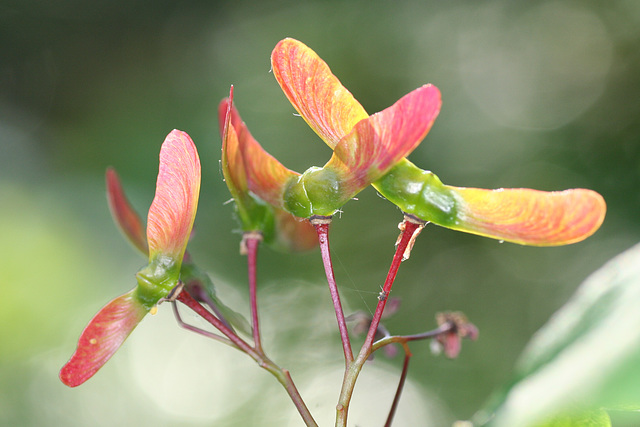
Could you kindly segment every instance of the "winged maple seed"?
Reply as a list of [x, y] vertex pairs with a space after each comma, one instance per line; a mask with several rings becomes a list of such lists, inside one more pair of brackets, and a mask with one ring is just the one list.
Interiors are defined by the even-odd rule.
[[201, 174], [198, 153], [190, 137], [184, 132], [174, 130], [165, 139], [160, 152], [160, 163], [155, 197], [149, 210], [147, 225], [146, 242], [140, 232], [140, 221], [130, 207], [114, 172], [107, 172], [110, 206], [123, 230], [138, 249], [145, 250], [148, 246], [149, 264], [136, 274], [138, 284], [135, 288], [110, 302], [98, 312], [81, 334], [76, 351], [60, 372], [61, 381], [71, 387], [78, 386], [90, 378], [109, 360], [139, 323], [179, 282], [181, 265], [194, 220], [198, 202]]
[[[595, 232], [604, 220], [606, 209], [604, 199], [596, 192], [586, 189], [574, 189], [556, 192], [546, 192], [529, 189], [503, 189], [491, 190], [446, 186], [431, 172], [420, 169], [405, 158], [393, 158], [393, 167], [371, 181], [373, 186], [385, 197], [407, 213], [419, 219], [457, 230], [526, 245], [548, 246], [569, 244], [581, 241]], [[279, 42], [272, 54], [272, 67], [275, 77], [293, 106], [316, 133], [342, 158], [356, 157], [361, 150], [354, 144], [344, 144], [370, 117], [360, 104], [331, 71], [327, 64], [311, 49], [299, 41], [288, 38]], [[423, 114], [410, 121], [404, 120], [392, 123], [403, 123], [404, 132], [411, 133], [420, 122], [431, 124], [436, 115]], [[394, 115], [394, 120], [406, 113], [404, 108]], [[389, 126], [386, 130], [400, 132], [399, 127]]]
[[[257, 236], [272, 246], [290, 251], [302, 251], [311, 249], [316, 247], [318, 243], [315, 231], [308, 222], [296, 217], [280, 208], [269, 203], [250, 191], [248, 183], [249, 179], [248, 173], [252, 173], [254, 169], [248, 169], [245, 162], [245, 152], [252, 150], [259, 145], [252, 136], [233, 105], [233, 85], [229, 97], [222, 100], [219, 106], [218, 113], [222, 144], [222, 169], [225, 181], [235, 203], [237, 213], [245, 235]], [[263, 185], [277, 185], [278, 179], [276, 169], [273, 176], [268, 174], [263, 177]]]
[[[233, 105], [228, 113], [231, 126], [224, 126], [223, 138], [229, 145], [236, 140], [243, 164], [248, 190], [276, 208], [285, 210], [300, 218], [309, 218], [313, 216], [331, 216], [357, 193], [389, 171], [400, 160], [418, 146], [429, 130], [440, 109], [440, 93], [435, 86], [425, 85], [406, 95], [390, 107], [361, 121], [337, 143], [332, 158], [322, 167], [313, 167], [301, 174], [287, 168], [265, 151], [262, 147], [250, 134]], [[219, 111], [228, 107], [231, 101], [223, 100]]]

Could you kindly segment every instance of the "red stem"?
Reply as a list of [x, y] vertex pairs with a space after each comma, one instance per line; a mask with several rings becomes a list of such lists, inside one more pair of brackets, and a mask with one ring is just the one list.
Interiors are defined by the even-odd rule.
[[202, 329], [189, 324], [183, 321], [179, 312], [177, 304], [176, 305], [174, 301], [172, 304], [174, 315], [179, 326], [185, 329], [190, 331], [229, 345], [233, 347], [234, 345], [226, 338], [211, 332]]
[[255, 349], [258, 353], [263, 354], [259, 324], [257, 301], [257, 254], [258, 248], [261, 238], [247, 237], [245, 241], [247, 251], [248, 273], [249, 288], [253, 336]]
[[184, 288], [175, 298], [175, 300], [182, 302], [222, 332], [234, 344], [242, 351], [246, 353], [257, 362], [259, 366], [273, 374], [284, 387], [298, 410], [306, 425], [310, 427], [317, 427], [317, 424], [306, 406], [295, 385], [288, 371], [281, 368], [263, 354], [256, 352], [252, 347], [239, 337], [219, 319], [194, 299]]
[[243, 340], [223, 322], [215, 316], [191, 296], [184, 288], [176, 297], [176, 300], [181, 302], [186, 305], [207, 321], [221, 332], [234, 344], [240, 349], [258, 361], [263, 358], [247, 343]]
[[322, 258], [326, 276], [328, 282], [329, 288], [335, 311], [343, 348], [346, 366], [348, 367], [354, 360], [349, 336], [344, 314], [342, 307], [333, 269], [330, 253], [328, 233], [330, 222], [330, 218], [323, 218], [320, 223], [313, 219], [309, 220], [315, 228], [318, 235]]
[[382, 290], [382, 296], [379, 300], [366, 339], [356, 359], [352, 364], [348, 364], [337, 407], [336, 427], [346, 427], [349, 406], [357, 378], [364, 364], [372, 352], [372, 347], [376, 332], [380, 323], [383, 311], [401, 262], [408, 257], [411, 247], [417, 236], [424, 226], [424, 222], [418, 222], [405, 216], [405, 220], [401, 223], [401, 227], [402, 232], [399, 239], [396, 244], [396, 251], [388, 274]]
[[408, 367], [412, 354], [407, 343], [416, 340], [421, 340], [435, 338], [440, 335], [450, 331], [456, 326], [450, 323], [446, 323], [438, 327], [437, 329], [419, 334], [405, 336], [391, 337], [387, 337], [375, 343], [372, 348], [372, 352], [373, 352], [385, 345], [390, 344], [394, 342], [398, 342], [402, 345], [405, 355], [402, 372], [399, 381], [398, 386], [384, 427], [390, 427], [392, 423], [401, 395], [406, 379], [408, 372]]
[[[404, 228], [401, 235], [400, 240], [396, 247], [396, 251], [389, 271], [382, 290], [383, 295], [388, 296], [390, 292], [406, 250], [415, 232], [420, 226], [420, 224], [408, 221], [404, 221]], [[388, 298], [384, 298], [380, 298], [375, 311], [373, 317], [367, 336], [361, 350], [360, 355], [366, 354], [365, 360], [368, 356], [372, 345]]]
[[399, 382], [388, 416], [384, 426], [386, 427], [390, 427], [394, 418], [403, 388], [408, 372], [409, 362], [412, 355], [407, 345], [403, 345], [405, 355], [402, 372], [400, 377]]

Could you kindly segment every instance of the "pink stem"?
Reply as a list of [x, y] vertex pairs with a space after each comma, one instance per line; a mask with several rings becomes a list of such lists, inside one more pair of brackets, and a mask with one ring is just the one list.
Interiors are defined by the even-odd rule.
[[346, 427], [347, 423], [348, 411], [349, 406], [357, 378], [364, 364], [372, 352], [372, 347], [376, 332], [380, 323], [383, 311], [401, 262], [408, 257], [411, 247], [417, 235], [424, 226], [423, 222], [418, 223], [406, 216], [401, 226], [402, 232], [396, 246], [396, 251], [389, 271], [366, 338], [364, 343], [357, 357], [352, 364], [348, 364], [337, 407], [336, 427]]
[[343, 348], [346, 366], [348, 367], [354, 360], [348, 331], [335, 278], [331, 260], [329, 244], [328, 233], [330, 222], [330, 218], [322, 217], [319, 222], [316, 217], [309, 220], [315, 228], [318, 236], [323, 263], [328, 284], [335, 311]]
[[202, 317], [228, 337], [230, 341], [242, 351], [246, 353], [257, 362], [259, 366], [273, 374], [284, 387], [298, 410], [306, 425], [312, 427], [317, 427], [317, 425], [299, 393], [288, 371], [281, 368], [263, 354], [257, 352], [223, 323], [193, 298], [186, 290], [182, 290], [175, 298], [175, 300], [182, 302]]
[[258, 353], [263, 354], [259, 324], [257, 301], [257, 254], [258, 248], [261, 238], [247, 237], [245, 241], [247, 252], [249, 290], [250, 298], [251, 312], [253, 335], [255, 349]]
[[387, 336], [375, 342], [372, 346], [371, 353], [373, 353], [383, 347], [395, 343], [404, 345], [409, 342], [419, 340], [423, 340], [436, 338], [440, 335], [445, 334], [453, 330], [456, 326], [452, 323], [444, 323], [444, 324], [433, 330], [422, 333], [412, 335], [394, 336]]
[[261, 361], [262, 357], [247, 343], [243, 340], [231, 329], [223, 322], [215, 316], [191, 296], [184, 288], [175, 298], [176, 300], [181, 302], [186, 305], [221, 332], [235, 345], [240, 349], [249, 355], [257, 361]]
[[403, 388], [408, 372], [409, 362], [412, 355], [408, 347], [409, 346], [404, 345], [405, 355], [402, 372], [401, 374], [396, 392], [386, 421], [384, 427], [390, 427], [394, 418]]
[[192, 332], [197, 333], [204, 336], [226, 344], [231, 346], [235, 346], [226, 338], [211, 332], [207, 331], [189, 324], [183, 321], [179, 312], [177, 304], [176, 305], [174, 301], [172, 304], [174, 315], [179, 326], [183, 328]]

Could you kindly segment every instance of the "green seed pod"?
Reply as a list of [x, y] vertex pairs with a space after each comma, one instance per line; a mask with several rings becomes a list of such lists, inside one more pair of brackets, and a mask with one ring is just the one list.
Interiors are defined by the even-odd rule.
[[429, 171], [422, 170], [404, 158], [380, 179], [372, 184], [383, 196], [396, 205], [404, 212], [415, 216], [423, 220], [433, 222], [444, 227], [454, 225], [457, 215], [457, 201], [452, 191], [444, 185], [436, 175]]
[[313, 215], [330, 216], [334, 214], [338, 208], [342, 206], [346, 201], [341, 186], [341, 180], [338, 175], [333, 169], [325, 168], [312, 167], [296, 178], [291, 180], [285, 189], [284, 194], [284, 205], [286, 210], [299, 217], [307, 218]]
[[149, 307], [153, 306], [162, 298], [167, 296], [173, 287], [177, 285], [180, 276], [179, 271], [181, 263], [170, 257], [160, 255], [155, 257], [150, 261], [149, 265], [140, 270], [136, 275], [138, 286], [136, 290], [137, 296], [140, 302]]

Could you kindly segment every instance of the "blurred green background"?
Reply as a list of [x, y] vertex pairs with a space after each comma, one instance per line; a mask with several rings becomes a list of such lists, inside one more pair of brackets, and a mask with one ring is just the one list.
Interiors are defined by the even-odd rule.
[[[225, 299], [246, 314], [245, 259], [238, 255], [239, 236], [219, 167], [220, 148], [216, 107], [234, 83], [236, 104], [255, 137], [284, 164], [298, 171], [326, 162], [331, 152], [294, 112], [269, 71], [271, 49], [284, 37], [295, 37], [313, 48], [370, 113], [378, 112], [423, 83], [434, 83], [443, 93], [443, 108], [429, 136], [410, 157], [417, 165], [434, 171], [446, 184], [489, 188], [526, 187], [548, 190], [587, 186], [603, 194], [609, 207], [603, 228], [585, 242], [560, 248], [522, 247], [430, 226], [422, 234], [409, 261], [402, 265], [392, 296], [402, 298], [401, 311], [385, 323], [393, 333], [413, 333], [432, 328], [436, 311], [463, 310], [481, 330], [479, 342], [465, 342], [461, 356], [455, 362], [431, 355], [428, 343], [414, 343], [410, 380], [399, 411], [397, 426], [445, 425], [471, 416], [496, 388], [508, 380], [514, 361], [532, 334], [562, 305], [582, 280], [606, 260], [640, 240], [640, 4], [636, 0], [584, 1], [248, 1], [3, 1], [0, 5], [0, 394], [0, 426], [104, 426], [297, 425], [301, 424], [280, 386], [242, 354], [178, 329], [167, 305], [141, 325], [113, 360], [89, 382], [76, 390], [64, 387], [56, 373], [72, 353], [82, 328], [104, 303], [134, 286], [134, 274], [145, 262], [118, 233], [110, 218], [105, 198], [104, 169], [115, 166], [134, 206], [144, 215], [153, 197], [160, 143], [174, 127], [188, 132], [198, 146], [203, 166], [203, 185], [191, 254], [214, 276]], [[288, 257], [267, 249], [260, 253], [259, 275], [266, 349], [284, 366], [289, 368], [321, 424], [330, 425], [340, 383], [341, 351], [318, 252]], [[348, 311], [373, 310], [392, 255], [401, 213], [369, 188], [347, 205], [331, 227], [336, 276]], [[357, 396], [351, 425], [379, 425], [395, 388], [402, 358], [387, 361], [381, 356], [368, 366]], [[616, 425], [639, 425], [639, 419], [616, 414]]]

